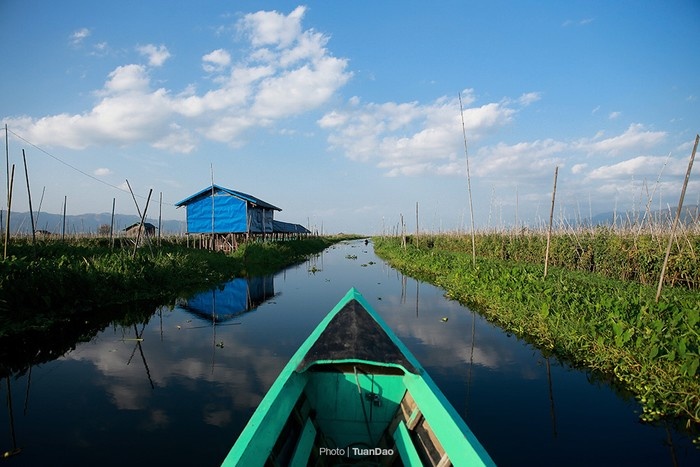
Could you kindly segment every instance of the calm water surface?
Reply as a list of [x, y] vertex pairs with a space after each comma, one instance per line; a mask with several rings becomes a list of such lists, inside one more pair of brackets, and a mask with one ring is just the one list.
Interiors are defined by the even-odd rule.
[[[499, 465], [700, 465], [700, 453], [685, 436], [663, 426], [640, 424], [636, 402], [588, 374], [547, 358], [530, 345], [501, 331], [458, 303], [445, 299], [441, 290], [401, 275], [375, 256], [371, 246], [359, 241], [338, 244], [310, 261], [269, 277], [235, 281], [172, 306], [156, 308], [147, 323], [130, 326], [112, 325], [53, 361], [37, 365], [0, 383], [0, 397], [7, 402], [0, 410], [0, 450], [4, 452], [17, 445], [22, 453], [5, 460], [7, 466], [70, 465], [219, 465], [256, 407], [292, 353], [352, 285], [358, 288], [420, 361]], [[23, 352], [36, 352], [31, 343], [24, 344]]]

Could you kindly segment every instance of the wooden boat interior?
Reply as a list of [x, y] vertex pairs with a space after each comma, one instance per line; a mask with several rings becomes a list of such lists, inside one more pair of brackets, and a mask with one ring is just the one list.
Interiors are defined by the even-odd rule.
[[[451, 466], [442, 446], [402, 381], [404, 373], [401, 369], [376, 365], [346, 363], [342, 364], [315, 365], [306, 372], [309, 379], [292, 410], [266, 464], [270, 466], [299, 465], [319, 466], [342, 465], [374, 465], [389, 466], [416, 465]], [[323, 448], [332, 453], [343, 453], [339, 455], [324, 455]], [[339, 448], [343, 451], [331, 451]]]

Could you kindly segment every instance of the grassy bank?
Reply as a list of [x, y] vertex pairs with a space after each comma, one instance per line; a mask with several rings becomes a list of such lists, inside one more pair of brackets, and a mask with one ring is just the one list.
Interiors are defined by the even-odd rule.
[[342, 237], [324, 237], [282, 242], [252, 243], [244, 246], [231, 255], [187, 248], [177, 243], [164, 241], [161, 246], [140, 248], [132, 258], [133, 247], [111, 249], [107, 239], [84, 239], [67, 243], [55, 241], [41, 243], [35, 246], [23, 241], [14, 241], [10, 246], [10, 256], [0, 263], [0, 336], [19, 332], [30, 327], [45, 327], [78, 311], [91, 308], [107, 307], [139, 301], [165, 300], [208, 288], [232, 278], [258, 274], [270, 274], [286, 266], [302, 261], [307, 255], [318, 252], [343, 239]]
[[[645, 285], [657, 286], [670, 234], [668, 228], [658, 228], [652, 232], [629, 229], [616, 229], [601, 226], [593, 229], [563, 230], [552, 237], [550, 248], [550, 266], [576, 271], [596, 273], [614, 279], [638, 282]], [[543, 262], [547, 239], [544, 232], [522, 230], [500, 233], [481, 233], [475, 236], [476, 250], [480, 257], [502, 260], [539, 264]], [[685, 287], [691, 289], [700, 289], [700, 236], [697, 231], [680, 228], [673, 244], [665, 277], [665, 285]], [[472, 251], [471, 237], [463, 235], [446, 235], [422, 238], [418, 241], [432, 242], [435, 248], [448, 251]]]
[[446, 290], [448, 296], [472, 307], [504, 329], [525, 338], [547, 352], [551, 352], [572, 362], [609, 375], [636, 395], [643, 408], [642, 418], [649, 421], [665, 417], [675, 418], [697, 433], [700, 427], [700, 294], [683, 287], [666, 289], [659, 303], [655, 303], [655, 288], [637, 282], [614, 279], [603, 274], [553, 267], [544, 281], [542, 265], [490, 257], [479, 257], [473, 267], [470, 240], [468, 248], [443, 247], [439, 238], [411, 242], [403, 249], [398, 238], [375, 238], [375, 251], [393, 266], [405, 273], [430, 282]]

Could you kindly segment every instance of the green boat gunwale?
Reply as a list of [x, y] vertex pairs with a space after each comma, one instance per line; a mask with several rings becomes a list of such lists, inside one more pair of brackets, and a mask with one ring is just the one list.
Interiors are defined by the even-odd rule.
[[[393, 381], [393, 392], [402, 391], [399, 400], [386, 400], [389, 409], [396, 407], [397, 415], [392, 415], [384, 434], [376, 440], [386, 439], [389, 426], [396, 421], [407, 393], [416, 405], [411, 417], [420, 416], [426, 423], [452, 465], [495, 465], [487, 452], [417, 360], [364, 298], [355, 288], [351, 288], [299, 347], [270, 388], [223, 462], [222, 466], [245, 465], [264, 465], [298, 403], [312, 389], [306, 387], [312, 378], [325, 378], [321, 373], [337, 373], [337, 385], [344, 379], [346, 393], [350, 384], [362, 402], [362, 391], [375, 397], [375, 376], [384, 381]], [[379, 345], [380, 360], [372, 360], [364, 347], [368, 342], [367, 335], [355, 334], [351, 326], [338, 328], [336, 319], [335, 332], [345, 332], [343, 336], [329, 336], [328, 329], [341, 311], [356, 307], [352, 312], [356, 314], [358, 305], [385, 337], [383, 342], [372, 341], [369, 345]], [[405, 430], [405, 426], [392, 433], [397, 442], [405, 443], [408, 438], [397, 439]], [[373, 441], [363, 401], [362, 409], [369, 439]], [[372, 377], [371, 382], [360, 383], [359, 375]], [[308, 418], [301, 422], [305, 432], [309, 431]], [[309, 411], [315, 416], [324, 414], [314, 408]], [[406, 452], [395, 445], [393, 451], [399, 450], [403, 456]], [[351, 358], [358, 352], [363, 358]], [[376, 337], [376, 330], [369, 330], [370, 334]]]

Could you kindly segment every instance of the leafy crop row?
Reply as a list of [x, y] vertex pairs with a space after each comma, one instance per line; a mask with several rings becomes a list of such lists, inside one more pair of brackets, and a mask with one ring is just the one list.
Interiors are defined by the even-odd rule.
[[[635, 281], [645, 285], [656, 285], [659, 278], [668, 241], [668, 233], [638, 234], [634, 232], [622, 233], [608, 227], [599, 227], [593, 230], [573, 231], [553, 235], [550, 250], [550, 266], [585, 272], [595, 272], [615, 279]], [[547, 236], [540, 232], [512, 232], [508, 233], [481, 233], [475, 236], [477, 255], [487, 258], [538, 264], [543, 262]], [[692, 289], [700, 289], [700, 235], [680, 235], [673, 243], [665, 280], [666, 285], [686, 287]], [[417, 241], [441, 250], [471, 252], [471, 237], [462, 235], [438, 235], [430, 237], [420, 237]]]
[[612, 376], [635, 394], [643, 409], [642, 419], [650, 421], [667, 416], [683, 420], [688, 428], [700, 430], [700, 294], [683, 288], [665, 290], [659, 303], [655, 303], [655, 288], [635, 282], [612, 279], [599, 274], [553, 268], [545, 281], [542, 265], [503, 259], [477, 257], [476, 266], [472, 264], [471, 249], [442, 248], [442, 238], [438, 237], [421, 247], [413, 245], [403, 248], [397, 238], [375, 238], [375, 252], [400, 270], [444, 288], [449, 296], [473, 307], [506, 330], [522, 336], [541, 348], [576, 363]]

